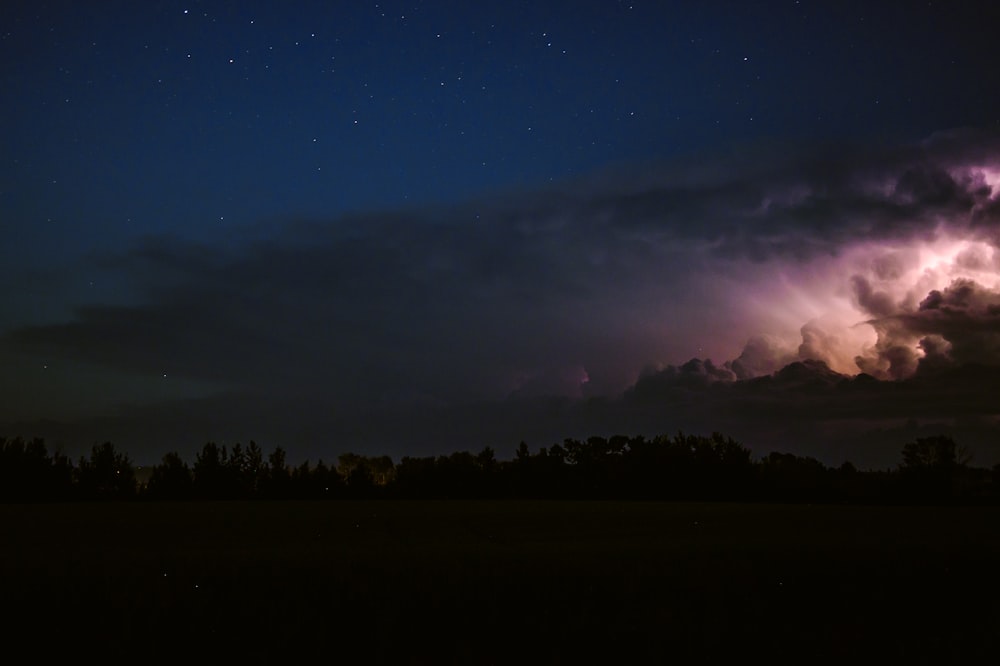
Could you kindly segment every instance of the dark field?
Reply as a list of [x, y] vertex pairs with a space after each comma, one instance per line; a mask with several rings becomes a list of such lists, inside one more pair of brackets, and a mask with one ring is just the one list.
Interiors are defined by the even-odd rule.
[[758, 657], [773, 662], [995, 663], [1000, 645], [1000, 508], [855, 507], [593, 502], [370, 502], [128, 503], [0, 506], [4, 644], [28, 649], [45, 663], [58, 656], [96, 657], [104, 662], [323, 663], [472, 663], [685, 662]]

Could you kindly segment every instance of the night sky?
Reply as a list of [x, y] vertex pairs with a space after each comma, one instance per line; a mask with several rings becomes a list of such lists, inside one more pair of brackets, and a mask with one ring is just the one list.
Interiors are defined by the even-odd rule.
[[41, 436], [73, 457], [108, 439], [142, 465], [176, 449], [189, 458], [207, 441], [283, 446], [292, 462], [346, 453], [426, 455], [492, 446], [503, 459], [524, 439], [532, 448], [587, 435], [724, 432], [763, 455], [774, 449], [870, 467], [896, 464], [901, 444], [919, 435], [950, 433], [982, 466], [1000, 462], [1000, 84], [994, 3], [742, 2], [6, 2], [0, 10], [0, 261], [0, 435]]

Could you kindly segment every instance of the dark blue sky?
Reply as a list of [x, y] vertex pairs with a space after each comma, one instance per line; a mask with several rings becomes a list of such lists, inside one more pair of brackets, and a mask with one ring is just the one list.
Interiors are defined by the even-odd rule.
[[[941, 227], [961, 227], [959, 252], [992, 252], [995, 148], [1000, 121], [1000, 73], [990, 30], [999, 12], [986, 3], [720, 2], [608, 2], [5, 3], [0, 15], [3, 139], [0, 166], [0, 311], [4, 334], [0, 419], [9, 434], [47, 434], [72, 449], [88, 438], [117, 438], [140, 459], [214, 440], [265, 439], [303, 457], [352, 449], [399, 454], [493, 445], [503, 452], [525, 437], [534, 445], [581, 430], [635, 429], [629, 417], [565, 412], [600, 399], [621, 406], [640, 375], [678, 367], [689, 358], [737, 359], [755, 335], [793, 346], [807, 320], [910, 316], [928, 290], [965, 276], [992, 290], [992, 275], [947, 269], [917, 297], [882, 284], [899, 310], [872, 311], [853, 277], [889, 260], [854, 256], [880, 243], [892, 257], [911, 256], [913, 238], [944, 243]], [[841, 373], [908, 381], [913, 373], [889, 367], [895, 345], [925, 356], [921, 334], [961, 345], [949, 328], [894, 338], [872, 323], [858, 353], [885, 361], [854, 362], [851, 350], [778, 352], [753, 375], [776, 370], [783, 361], [819, 358]], [[759, 448], [784, 442], [734, 418], [731, 433]], [[925, 427], [909, 413], [895, 413], [882, 429]], [[562, 399], [558, 419], [540, 417], [538, 403]], [[673, 431], [679, 421], [668, 411], [647, 427]], [[429, 405], [439, 411], [429, 424], [412, 416]], [[835, 461], [843, 453], [817, 444], [812, 452]], [[932, 427], [959, 427], [946, 409]]]

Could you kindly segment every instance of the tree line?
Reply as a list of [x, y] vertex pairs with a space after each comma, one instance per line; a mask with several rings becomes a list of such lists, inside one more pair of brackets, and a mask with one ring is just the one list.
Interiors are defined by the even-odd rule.
[[949, 436], [920, 437], [903, 446], [899, 466], [888, 470], [859, 470], [849, 462], [834, 468], [812, 458], [776, 452], [755, 460], [749, 449], [725, 435], [680, 435], [591, 437], [585, 440], [571, 439], [533, 451], [522, 441], [512, 460], [497, 460], [492, 448], [425, 457], [404, 457], [396, 463], [390, 457], [342, 453], [335, 464], [305, 462], [290, 466], [280, 445], [267, 454], [254, 442], [224, 446], [206, 442], [191, 465], [176, 452], [167, 453], [151, 470], [141, 470], [109, 441], [95, 446], [75, 463], [59, 452], [50, 453], [42, 439], [0, 438], [0, 501], [48, 501], [125, 499], [182, 500], [391, 498], [408, 499], [613, 499], [806, 502], [985, 502], [1000, 502], [1000, 463], [991, 469], [972, 467], [962, 449]]

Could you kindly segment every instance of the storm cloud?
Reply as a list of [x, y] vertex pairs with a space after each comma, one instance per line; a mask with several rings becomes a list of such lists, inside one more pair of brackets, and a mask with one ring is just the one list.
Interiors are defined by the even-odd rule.
[[333, 220], [285, 221], [253, 242], [233, 244], [225, 253], [182, 238], [154, 237], [127, 252], [94, 257], [107, 278], [130, 286], [127, 299], [82, 304], [70, 320], [16, 328], [3, 337], [8, 351], [96, 364], [112, 372], [186, 380], [202, 387], [200, 398], [163, 405], [141, 395], [108, 409], [196, 414], [214, 400], [233, 420], [263, 414], [277, 422], [298, 404], [294, 419], [318, 437], [334, 432], [346, 448], [412, 450], [449, 432], [456, 445], [467, 445], [475, 426], [508, 435], [646, 428], [671, 431], [680, 425], [721, 428], [760, 447], [790, 448], [766, 419], [884, 428], [919, 415], [933, 419], [996, 418], [999, 408], [983, 398], [935, 409], [935, 391], [957, 389], [963, 366], [976, 366], [978, 386], [994, 386], [1000, 358], [1000, 203], [1000, 139], [994, 134], [968, 130], [938, 134], [917, 145], [867, 148], [760, 149], [691, 163], [661, 164], [603, 173], [545, 190], [484, 197], [459, 205], [344, 216]]

